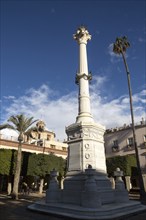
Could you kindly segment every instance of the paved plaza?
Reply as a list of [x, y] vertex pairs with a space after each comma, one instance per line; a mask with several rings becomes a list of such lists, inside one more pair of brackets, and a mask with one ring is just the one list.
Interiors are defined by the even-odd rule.
[[[27, 209], [27, 206], [31, 204], [35, 201], [40, 200], [40, 199], [45, 196], [40, 196], [37, 194], [24, 195], [20, 195], [20, 199], [16, 201], [11, 199], [10, 197], [4, 194], [0, 194], [0, 219], [3, 220], [45, 220], [65, 220], [70, 218], [66, 218], [57, 216], [47, 215], [35, 212], [33, 212]], [[137, 213], [133, 215], [118, 218], [117, 220], [146, 220], [146, 210], [145, 212]], [[136, 199], [138, 198], [134, 198], [132, 199]]]

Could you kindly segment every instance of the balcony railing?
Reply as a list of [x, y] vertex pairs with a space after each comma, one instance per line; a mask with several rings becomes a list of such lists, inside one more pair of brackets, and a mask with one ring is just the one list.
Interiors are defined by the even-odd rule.
[[112, 152], [118, 152], [119, 150], [119, 146], [112, 146]]

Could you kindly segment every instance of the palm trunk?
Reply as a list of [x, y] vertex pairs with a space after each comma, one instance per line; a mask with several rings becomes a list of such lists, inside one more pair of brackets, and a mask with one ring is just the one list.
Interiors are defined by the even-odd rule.
[[137, 144], [136, 136], [135, 127], [134, 118], [133, 107], [132, 94], [131, 83], [130, 78], [130, 74], [127, 63], [125, 57], [124, 53], [122, 51], [122, 55], [126, 70], [127, 75], [128, 87], [129, 92], [130, 106], [131, 117], [132, 125], [133, 137], [134, 143], [132, 144], [134, 144], [136, 159], [138, 172], [139, 178], [140, 195], [142, 201], [145, 192], [143, 178], [140, 164], [139, 151]]
[[17, 156], [16, 167], [14, 176], [14, 180], [12, 194], [12, 198], [14, 199], [18, 199], [19, 182], [20, 178], [21, 166], [22, 150], [21, 151], [22, 145], [20, 140], [19, 142]]

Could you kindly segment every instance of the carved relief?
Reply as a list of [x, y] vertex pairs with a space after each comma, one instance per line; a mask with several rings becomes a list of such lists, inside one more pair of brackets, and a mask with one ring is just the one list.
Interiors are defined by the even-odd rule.
[[86, 151], [87, 150], [90, 148], [89, 144], [85, 144]]
[[80, 138], [88, 138], [95, 139], [101, 141], [103, 141], [103, 133], [98, 131], [94, 129], [88, 128], [84, 128], [82, 129], [77, 132], [69, 134], [68, 137], [69, 140], [72, 140]]
[[81, 134], [79, 133], [73, 133], [75, 134], [70, 134], [68, 137], [69, 140], [73, 140], [76, 139], [81, 138]]
[[98, 140], [103, 141], [103, 136], [102, 132], [98, 132], [97, 130], [89, 128], [83, 128], [82, 132], [82, 136], [88, 138], [90, 138]]
[[90, 158], [90, 154], [88, 153], [86, 153], [85, 156], [86, 159], [89, 159]]
[[82, 27], [79, 27], [76, 33], [76, 34], [73, 35], [74, 39], [78, 41], [78, 43], [83, 43], [87, 44], [87, 41], [91, 39], [91, 36], [88, 31], [84, 26], [80, 26]]
[[85, 166], [86, 169], [90, 168], [88, 167], [92, 165], [87, 163]]

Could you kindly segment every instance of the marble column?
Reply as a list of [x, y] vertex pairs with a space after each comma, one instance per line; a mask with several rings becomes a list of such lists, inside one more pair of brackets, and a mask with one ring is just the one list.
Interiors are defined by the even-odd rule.
[[[73, 37], [77, 42], [79, 46], [79, 57], [78, 72], [76, 75], [76, 83], [78, 84], [79, 88], [78, 104], [79, 106], [78, 114], [76, 118], [76, 122], [65, 128], [68, 138], [68, 171], [64, 183], [63, 201], [68, 203], [68, 199], [73, 193], [72, 199], [72, 203], [80, 203], [83, 187], [85, 183], [86, 178], [85, 170], [91, 166], [95, 170], [94, 177], [95, 182], [97, 182], [97, 191], [103, 191], [102, 202], [108, 202], [113, 201], [113, 192], [111, 188], [111, 184], [107, 176], [105, 156], [104, 141], [103, 136], [104, 138], [105, 127], [99, 124], [94, 122], [91, 112], [90, 104], [89, 83], [91, 79], [91, 75], [88, 71], [87, 52], [87, 42], [92, 38], [88, 31], [85, 27], [81, 26], [77, 30]], [[108, 191], [108, 197], [105, 193], [107, 194]]]
[[93, 119], [91, 113], [90, 105], [89, 88], [89, 81], [91, 78], [91, 74], [88, 73], [87, 51], [86, 47], [88, 40], [92, 39], [91, 38], [91, 36], [88, 31], [85, 27], [81, 27], [77, 30], [76, 34], [73, 35], [75, 40], [78, 42], [79, 46], [79, 65], [78, 72], [76, 75], [76, 83], [79, 84], [79, 97], [78, 95], [79, 103], [78, 115], [76, 121], [76, 122], [91, 121], [89, 122], [93, 121]]

